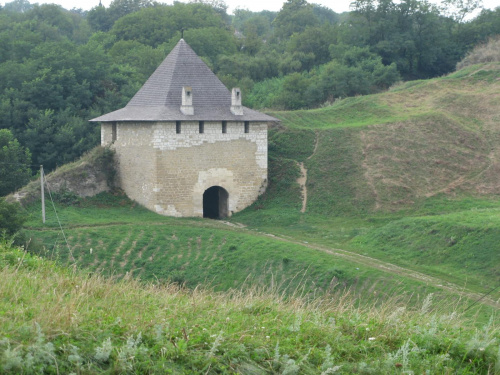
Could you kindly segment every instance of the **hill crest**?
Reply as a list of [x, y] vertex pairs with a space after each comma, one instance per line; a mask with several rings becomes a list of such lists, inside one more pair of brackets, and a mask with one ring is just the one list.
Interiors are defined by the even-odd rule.
[[[499, 125], [500, 101], [500, 62], [469, 66], [448, 76], [430, 80], [407, 82], [385, 93], [345, 99], [329, 107], [309, 111], [273, 112], [272, 116], [282, 119], [283, 127], [271, 131], [270, 141], [277, 143], [272, 156], [303, 161], [309, 172], [308, 189], [311, 210], [331, 214], [339, 205], [332, 201], [346, 200], [353, 207], [351, 211], [368, 207], [372, 210], [399, 210], [410, 207], [417, 201], [443, 194], [450, 197], [462, 194], [471, 194], [475, 196], [497, 196], [500, 192], [500, 129]], [[294, 146], [283, 145], [284, 133], [291, 132], [306, 135], [312, 131], [316, 132], [319, 140], [316, 154], [307, 161], [296, 151], [285, 151]], [[305, 135], [306, 147], [311, 150], [314, 146], [314, 139]]]

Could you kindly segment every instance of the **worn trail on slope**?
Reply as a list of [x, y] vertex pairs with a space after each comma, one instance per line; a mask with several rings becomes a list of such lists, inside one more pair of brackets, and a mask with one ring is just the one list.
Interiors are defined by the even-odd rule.
[[[307, 181], [307, 172], [308, 172], [304, 165], [304, 162], [296, 162], [298, 166], [300, 169], [301, 175], [297, 180], [297, 182], [301, 188], [302, 198], [302, 206], [301, 211], [303, 214], [306, 210], [307, 206], [307, 189], [306, 185]], [[315, 133], [315, 145], [313, 151], [313, 153], [305, 160], [308, 160], [312, 158], [316, 153], [319, 141], [319, 138], [317, 130]]]
[[298, 166], [300, 169], [301, 175], [297, 180], [297, 182], [301, 188], [302, 198], [302, 206], [301, 211], [303, 214], [306, 210], [307, 206], [307, 189], [306, 185], [307, 179], [307, 170], [305, 167], [303, 162], [296, 162]]

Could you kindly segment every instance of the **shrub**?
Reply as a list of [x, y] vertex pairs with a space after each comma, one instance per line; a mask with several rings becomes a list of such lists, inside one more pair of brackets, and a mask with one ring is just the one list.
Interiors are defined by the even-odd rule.
[[20, 230], [26, 218], [21, 211], [21, 207], [18, 202], [13, 203], [9, 203], [4, 200], [6, 199], [0, 198], [0, 236], [6, 234], [10, 236], [14, 235], [18, 231]]

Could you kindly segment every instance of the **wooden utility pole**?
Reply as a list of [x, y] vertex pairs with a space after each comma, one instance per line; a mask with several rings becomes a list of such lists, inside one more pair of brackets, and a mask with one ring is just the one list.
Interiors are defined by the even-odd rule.
[[44, 224], [45, 222], [45, 206], [44, 187], [44, 176], [43, 165], [40, 165], [40, 171], [41, 189], [41, 194], [42, 212], [42, 218]]

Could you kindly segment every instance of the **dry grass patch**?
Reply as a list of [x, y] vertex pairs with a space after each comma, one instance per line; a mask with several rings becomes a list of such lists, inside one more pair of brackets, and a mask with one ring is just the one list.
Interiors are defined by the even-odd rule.
[[478, 174], [489, 166], [489, 142], [480, 134], [463, 128], [444, 116], [434, 116], [401, 123], [379, 126], [373, 126], [360, 132], [362, 148], [364, 175], [373, 191], [377, 208], [386, 209], [393, 209], [413, 203], [416, 198], [429, 197], [442, 192], [453, 193], [460, 183]]
[[477, 46], [470, 52], [467, 55], [463, 60], [458, 63], [456, 69], [459, 70], [468, 66], [481, 63], [494, 62], [500, 62], [500, 36], [494, 36], [485, 43]]

